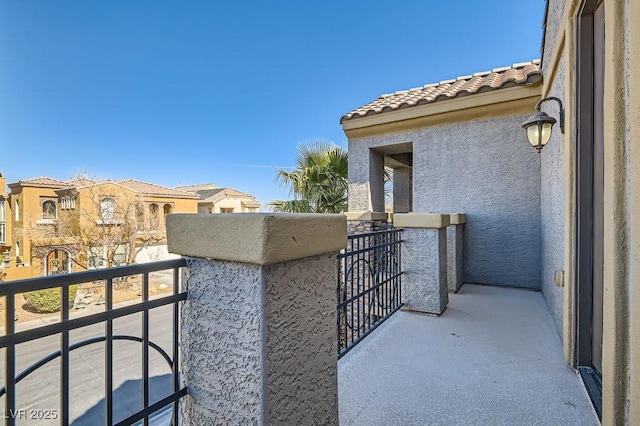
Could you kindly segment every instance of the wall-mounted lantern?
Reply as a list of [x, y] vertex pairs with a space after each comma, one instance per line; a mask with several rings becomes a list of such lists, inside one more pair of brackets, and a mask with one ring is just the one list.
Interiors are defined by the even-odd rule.
[[536, 113], [521, 125], [526, 131], [528, 141], [539, 153], [551, 138], [553, 124], [555, 124], [556, 120], [540, 110], [542, 102], [553, 100], [558, 102], [559, 106], [559, 124], [561, 132], [564, 133], [564, 111], [561, 100], [556, 97], [550, 97], [539, 100], [536, 104]]

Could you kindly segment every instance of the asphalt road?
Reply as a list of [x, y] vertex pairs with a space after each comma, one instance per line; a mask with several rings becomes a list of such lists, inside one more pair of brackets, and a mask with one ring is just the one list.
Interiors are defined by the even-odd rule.
[[[105, 369], [105, 343], [101, 342], [74, 350], [70, 354], [70, 419], [72, 425], [104, 425]], [[19, 411], [17, 424], [32, 425], [59, 425], [60, 401], [60, 362], [59, 358], [41, 367], [16, 385], [16, 406]], [[113, 341], [113, 356], [114, 421], [122, 420], [142, 408], [142, 343], [128, 341]], [[52, 336], [18, 345], [16, 351], [16, 375], [47, 355], [60, 350], [60, 336]], [[150, 311], [150, 340], [158, 345], [171, 356], [172, 352], [172, 306], [164, 306]], [[150, 347], [150, 404], [171, 393], [171, 370], [167, 363], [154, 349]], [[142, 337], [142, 312], [117, 319], [113, 324], [113, 334]], [[93, 337], [104, 336], [105, 328], [104, 323], [73, 330], [70, 334], [71, 344]], [[0, 349], [0, 383], [5, 384], [4, 370], [6, 351]], [[0, 398], [0, 415], [6, 414], [4, 398]]]

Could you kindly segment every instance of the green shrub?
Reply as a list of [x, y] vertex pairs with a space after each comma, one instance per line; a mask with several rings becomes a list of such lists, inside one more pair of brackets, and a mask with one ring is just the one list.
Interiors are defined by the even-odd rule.
[[[51, 288], [47, 289], [39, 290], [24, 293], [24, 297], [28, 304], [32, 307], [35, 312], [42, 313], [50, 313], [60, 311], [61, 307], [61, 288]], [[73, 303], [78, 289], [78, 285], [71, 285], [69, 288], [69, 299], [70, 303]]]

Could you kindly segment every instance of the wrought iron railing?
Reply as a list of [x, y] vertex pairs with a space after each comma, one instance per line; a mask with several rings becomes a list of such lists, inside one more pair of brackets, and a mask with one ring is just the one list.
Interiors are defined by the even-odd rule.
[[[178, 400], [188, 393], [186, 387], [181, 387], [179, 379], [178, 327], [180, 302], [186, 300], [186, 292], [180, 292], [180, 268], [187, 266], [184, 258], [172, 260], [14, 281], [0, 284], [0, 296], [5, 298], [5, 335], [0, 336], [0, 348], [5, 348], [5, 387], [0, 389], [0, 397], [4, 397], [4, 416], [6, 424], [13, 425], [17, 419], [31, 420], [33, 415], [41, 417], [48, 414], [49, 419], [56, 418], [60, 425], [68, 425], [70, 421], [70, 354], [73, 350], [104, 342], [104, 425], [115, 425], [149, 424], [149, 418], [161, 412], [171, 417], [173, 426], [178, 424]], [[142, 383], [139, 389], [142, 404], [139, 410], [123, 414], [120, 410], [114, 420], [114, 341], [140, 342], [142, 365]], [[16, 384], [40, 368], [56, 359], [60, 361], [59, 408], [42, 411], [28, 410], [16, 406]], [[61, 288], [60, 322], [16, 332], [15, 316], [16, 296], [21, 293], [50, 288]], [[70, 318], [70, 285], [104, 282], [104, 311], [89, 315]], [[60, 350], [51, 353], [17, 374], [16, 369], [16, 349], [17, 345], [56, 335], [60, 336]], [[171, 383], [168, 395], [150, 404], [150, 349], [157, 352], [167, 363], [171, 371]], [[168, 326], [171, 330], [170, 354], [158, 344], [150, 340], [150, 310], [164, 306], [172, 309], [172, 318]], [[141, 301], [114, 306], [114, 283], [120, 283], [130, 276], [141, 277]], [[141, 337], [114, 334], [114, 320], [133, 314], [141, 314], [142, 318], [141, 325]], [[149, 286], [150, 274], [160, 271], [169, 271], [172, 286], [170, 294], [151, 298]], [[104, 324], [104, 333], [70, 345], [70, 331], [95, 324]], [[167, 413], [170, 406], [172, 411]]]
[[338, 255], [338, 300], [337, 311], [338, 333], [338, 359], [345, 354], [361, 341], [402, 306], [401, 299], [401, 256], [402, 228], [349, 235], [347, 249]]

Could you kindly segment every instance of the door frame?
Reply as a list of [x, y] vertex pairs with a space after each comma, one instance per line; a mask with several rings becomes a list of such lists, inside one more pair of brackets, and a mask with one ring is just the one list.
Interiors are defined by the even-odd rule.
[[575, 159], [576, 184], [575, 189], [576, 202], [575, 221], [576, 226], [575, 251], [575, 330], [574, 365], [580, 372], [598, 415], [602, 414], [602, 381], [600, 372], [593, 368], [592, 355], [593, 272], [593, 238], [594, 216], [593, 212], [594, 198], [594, 97], [594, 13], [604, 0], [583, 0], [578, 10], [576, 26], [576, 58], [577, 62], [575, 99], [576, 111], [576, 136]]

